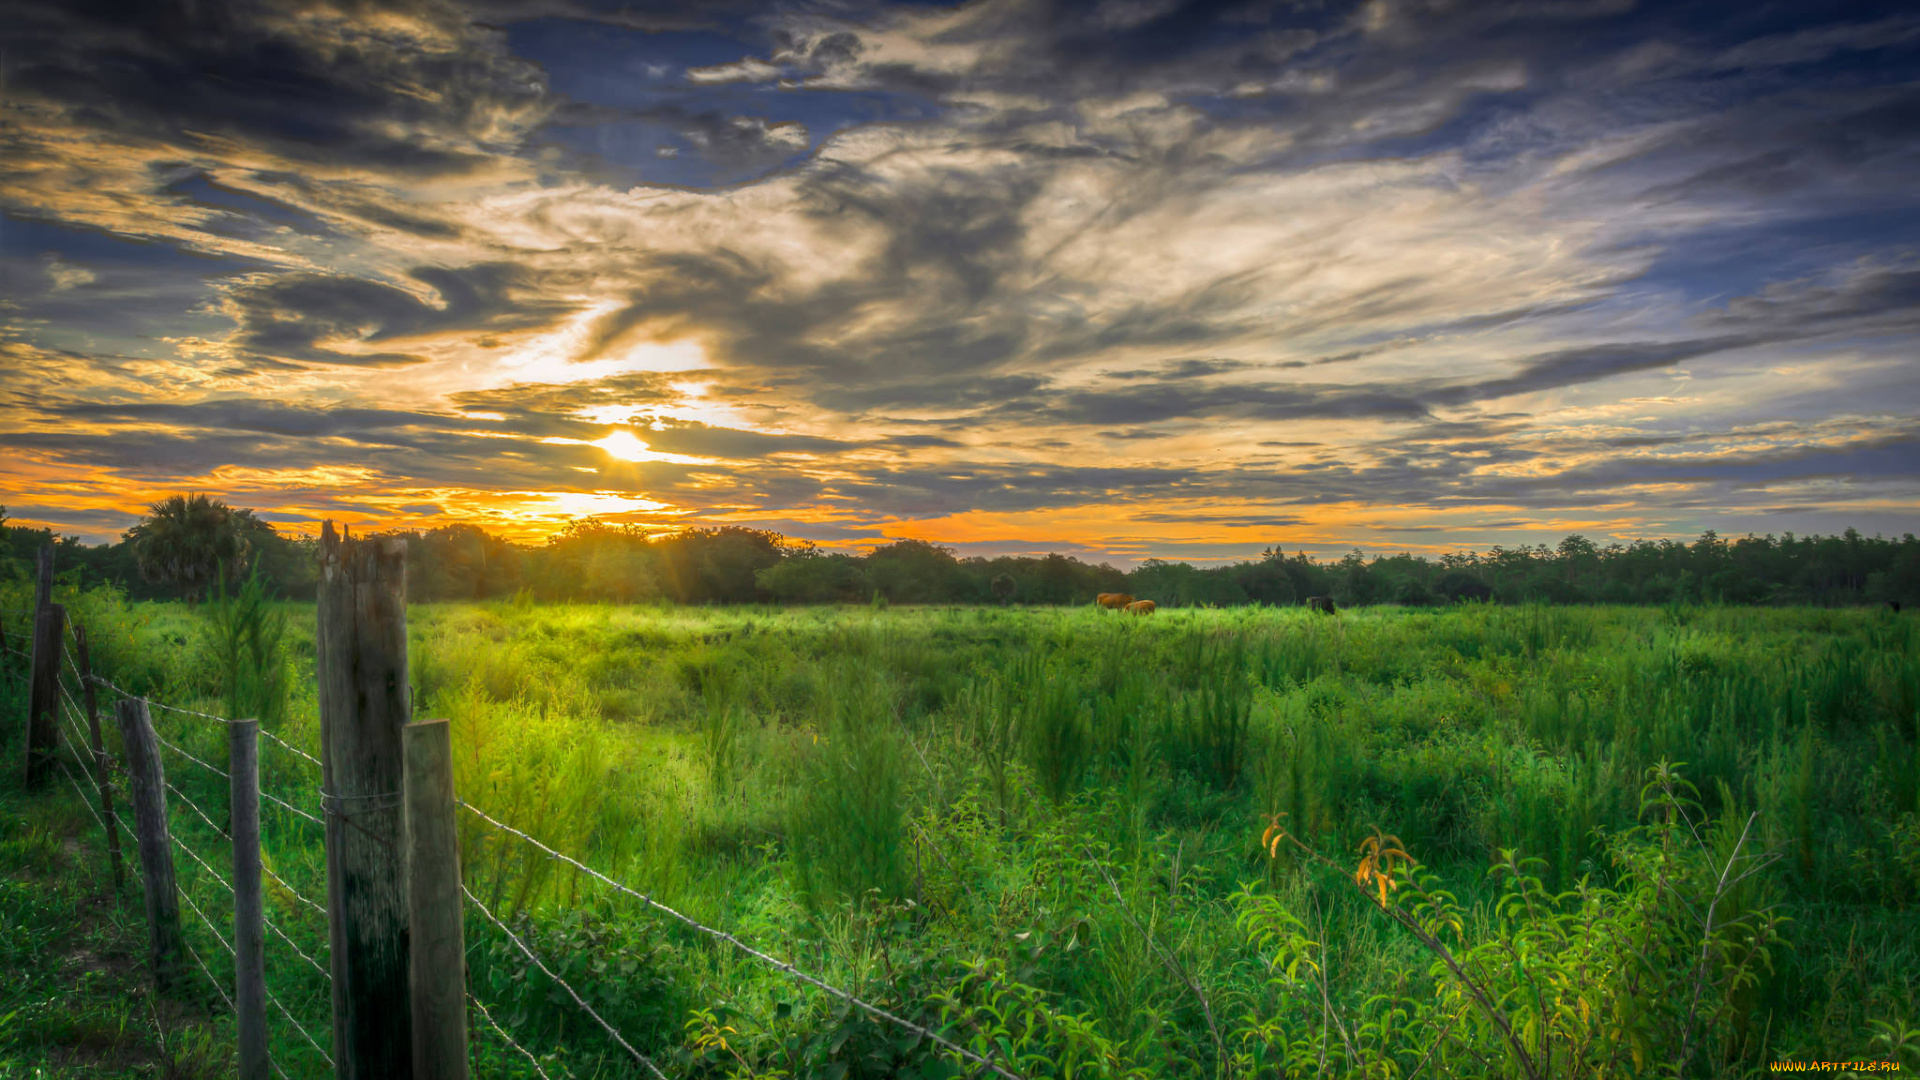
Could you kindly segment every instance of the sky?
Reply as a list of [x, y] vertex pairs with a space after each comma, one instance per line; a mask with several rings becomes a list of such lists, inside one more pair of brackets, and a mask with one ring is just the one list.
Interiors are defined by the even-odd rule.
[[609, 0], [140, 0], [12, 0], [0, 28], [0, 498], [11, 521], [107, 542], [168, 493], [205, 490], [288, 528], [478, 525], [531, 543], [584, 515], [669, 530], [739, 523], [850, 549], [912, 536], [975, 554], [1057, 551], [1099, 561], [1242, 559], [1266, 549], [1432, 553], [1502, 544], [1760, 533], [1915, 532], [1920, 514], [1920, 10], [1905, 4], [1539, 0], [974, 0], [968, 4]]

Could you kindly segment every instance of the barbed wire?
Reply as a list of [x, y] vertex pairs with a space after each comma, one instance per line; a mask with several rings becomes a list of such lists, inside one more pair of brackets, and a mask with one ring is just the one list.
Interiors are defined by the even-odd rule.
[[263, 924], [276, 935], [280, 937], [293, 952], [313, 968], [331, 984], [332, 978], [330, 971], [306, 953], [282, 930], [273, 922], [265, 917], [263, 912], [262, 918]]
[[483, 1003], [469, 991], [467, 997], [469, 1001], [503, 1041], [526, 1058], [543, 1080], [551, 1080], [535, 1056], [511, 1037], [492, 1016]]
[[284, 740], [280, 737], [262, 727], [259, 731], [260, 735], [289, 752], [305, 759], [317, 767], [323, 767], [322, 761], [318, 758]]
[[58, 679], [56, 674], [55, 684], [61, 695], [76, 717], [85, 715], [81, 705], [74, 698], [65, 685]]
[[275, 804], [288, 811], [324, 828], [324, 821], [312, 814], [262, 789], [259, 794], [269, 802]]
[[[96, 674], [85, 676], [86, 680], [105, 687], [125, 699], [145, 701], [151, 708], [193, 717], [229, 727], [233, 721], [217, 715], [178, 706], [157, 700], [149, 696], [133, 694], [102, 676]], [[292, 744], [272, 732], [262, 728], [259, 733], [270, 741], [318, 766], [322, 764], [320, 759]]]
[[126, 691], [104, 677], [97, 674], [89, 674], [86, 679], [94, 684], [105, 688], [123, 699], [132, 700], [146, 700], [140, 695], [136, 695]]
[[[265, 993], [266, 998], [315, 1050], [331, 1069], [334, 1064], [332, 1057], [291, 1013], [275, 994], [268, 989]], [[191, 848], [170, 832], [169, 839], [184, 852], [216, 882], [231, 893], [233, 889], [228, 882]], [[238, 956], [231, 944], [221, 937], [217, 928], [193, 900], [186, 889], [175, 889], [178, 894], [209, 929], [230, 955]], [[207, 976], [228, 1006], [230, 1010], [235, 1009], [232, 1000], [225, 992], [219, 981], [207, 966], [192, 949], [190, 944], [182, 938], [182, 944], [193, 957]], [[130, 834], [137, 835], [120, 814], [116, 811], [113, 816]], [[317, 963], [294, 946], [294, 950], [310, 963], [318, 967]], [[280, 933], [279, 929], [266, 919], [263, 912], [263, 922], [269, 927]], [[195, 806], [196, 813], [200, 813], [203, 819], [212, 822]], [[178, 791], [169, 783], [166, 785], [178, 795]], [[281, 937], [287, 940], [289, 945], [293, 944], [282, 932]], [[280, 1071], [276, 1065], [276, 1072]], [[181, 794], [182, 799], [187, 798]], [[191, 800], [187, 800], [191, 806]], [[323, 969], [323, 974], [327, 974]]]
[[753, 948], [727, 932], [711, 928], [672, 908], [613, 879], [585, 864], [553, 849], [528, 834], [496, 820], [465, 801], [456, 798], [456, 803], [495, 827], [528, 842], [551, 858], [565, 863], [704, 934], [733, 946], [742, 952], [772, 966], [788, 975], [821, 989], [872, 1015], [915, 1033], [1010, 1080], [1025, 1080], [1021, 1076], [992, 1060], [956, 1044], [937, 1033], [864, 1001], [787, 962]]
[[[969, 1050], [928, 1029], [863, 1000], [787, 962], [748, 945], [730, 933], [706, 925], [610, 877], [458, 799], [459, 804], [496, 829], [526, 841], [549, 858], [571, 866], [607, 886], [703, 934], [872, 1015], [918, 1035], [1009, 1080], [1024, 1080], [997, 1062]], [[553, 973], [518, 935], [496, 916], [463, 884], [464, 896], [538, 968], [564, 990], [617, 1043], [660, 1080], [665, 1077], [649, 1057], [639, 1052], [570, 985]], [[144, 701], [152, 708], [230, 726], [225, 718], [135, 695], [99, 675], [81, 675], [63, 641], [60, 648], [77, 681], [97, 684], [124, 698]], [[497, 1034], [546, 1076], [537, 1059], [502, 1028], [476, 997], [467, 996]], [[230, 774], [155, 733], [156, 741], [179, 756], [228, 780]], [[185, 842], [170, 834], [170, 839], [217, 883], [232, 893], [232, 886]], [[275, 924], [266, 924], [302, 959], [331, 981], [331, 974]], [[332, 1057], [271, 993], [273, 1004], [331, 1066]], [[91, 804], [64, 760], [55, 759], [88, 810], [104, 831], [106, 822]], [[263, 866], [267, 874], [293, 897], [325, 916], [326, 908], [297, 891], [279, 875]], [[270, 732], [262, 731], [270, 742], [318, 767], [320, 759]], [[217, 833], [226, 835], [200, 807], [169, 781], [165, 786]], [[180, 891], [187, 904], [231, 954], [234, 950], [185, 890]], [[263, 790], [263, 798], [313, 823], [325, 825], [321, 819]], [[56, 681], [69, 709], [66, 719], [77, 730], [80, 707], [63, 682]], [[193, 953], [196, 962], [231, 1008], [232, 1002], [200, 957]], [[5, 650], [30, 661], [32, 655], [7, 645]], [[69, 744], [76, 749], [91, 741], [84, 738]], [[94, 778], [83, 762], [81, 768]]]
[[191, 809], [212, 829], [223, 838], [230, 839], [230, 835], [228, 831], [214, 822], [208, 814], [203, 810], [189, 797], [182, 792], [169, 780], [163, 778], [162, 782], [164, 786]]
[[329, 1068], [334, 1067], [334, 1060], [330, 1054], [304, 1026], [298, 1022], [276, 996], [269, 992], [265, 995], [268, 1000], [294, 1028], [307, 1041], [326, 1063]]
[[324, 918], [328, 914], [325, 907], [302, 894], [283, 878], [263, 862], [262, 867], [263, 872], [294, 898], [307, 905], [320, 914]]
[[[306, 953], [270, 919], [262, 912], [262, 922], [284, 941], [297, 955], [330, 981], [332, 976], [329, 971]], [[219, 835], [230, 838], [230, 834], [215, 823], [207, 813], [169, 781], [163, 780], [164, 785]], [[177, 841], [183, 849], [224, 887], [231, 893], [234, 889], [229, 882], [182, 842]], [[292, 888], [281, 881], [282, 885], [292, 892]], [[274, 874], [275, 881], [282, 880]]]
[[[101, 782], [100, 777], [96, 769], [88, 765], [80, 752], [85, 749], [85, 757], [92, 757], [90, 741], [83, 732], [78, 729], [78, 721], [68, 713], [62, 710], [55, 710], [62, 721], [58, 729], [69, 750], [73, 751], [77, 764], [81, 765], [83, 772], [98, 788]], [[73, 735], [79, 735], [80, 739], [76, 741]]]
[[231, 721], [223, 717], [199, 711], [171, 705], [148, 697], [143, 697], [150, 707], [182, 715], [190, 716], [216, 723], [224, 727], [231, 726]]
[[230, 773], [203, 760], [161, 736], [156, 731], [152, 733], [157, 742], [190, 761], [226, 779], [231, 779]]
[[[263, 986], [264, 998], [277, 1009], [293, 1028], [301, 1034], [326, 1062], [330, 1069], [335, 1064], [330, 1055], [294, 1017], [277, 996]], [[219, 944], [238, 962], [237, 949], [220, 932], [218, 928], [193, 899], [187, 889], [176, 889], [178, 895], [201, 921]], [[220, 982], [183, 937], [181, 943], [194, 958], [229, 1008], [237, 1014], [237, 1007]], [[230, 886], [182, 844], [182, 848], [213, 875], [215, 880], [232, 891]]]
[[105, 688], [126, 700], [144, 701], [151, 708], [202, 719], [228, 727], [231, 723], [225, 718], [196, 710], [188, 709], [163, 702], [148, 696], [131, 693], [104, 677], [97, 674], [91, 674], [84, 677], [88, 681]]
[[169, 839], [184, 852], [211, 877], [214, 882], [218, 884], [230, 894], [235, 892], [233, 885], [217, 872], [200, 856], [170, 831]]
[[[152, 708], [198, 718], [230, 727], [232, 722], [215, 715], [171, 705], [128, 692], [100, 676], [90, 676], [92, 681], [104, 685], [125, 699], [144, 701]], [[263, 799], [305, 819], [314, 824], [324, 826], [324, 821], [319, 817], [263, 789], [259, 792]], [[162, 745], [193, 762], [222, 776], [230, 778], [229, 773], [195, 756], [156, 732], [155, 737]], [[278, 736], [262, 728], [258, 732], [270, 741], [316, 765], [320, 764], [319, 759], [294, 746]]]
[[192, 957], [231, 1011], [236, 1011], [232, 999], [228, 996], [220, 982], [213, 974], [209, 968], [183, 936], [181, 942], [183, 948]]
[[82, 804], [94, 818], [101, 827], [104, 834], [107, 828], [105, 820], [94, 808], [71, 771], [66, 768], [66, 764], [63, 760], [56, 758], [55, 760], [80, 797]]
[[618, 1031], [596, 1011], [567, 983], [549, 969], [517, 934], [509, 928], [472, 894], [463, 881], [461, 888], [468, 901], [508, 938], [539, 970], [568, 993], [579, 1007], [603, 1027], [613, 1040], [630, 1054], [659, 1080], [665, 1080], [665, 1076], [649, 1058], [631, 1046]]
[[[294, 1017], [277, 996], [263, 986], [264, 996], [315, 1049], [331, 1068], [334, 1064], [330, 1055]], [[178, 894], [225, 950], [238, 961], [237, 951], [231, 942], [221, 935], [218, 928], [193, 899], [189, 890], [177, 889]], [[183, 843], [174, 838], [176, 844], [219, 884], [231, 893], [234, 888], [222, 878], [202, 859]], [[214, 982], [230, 1009], [234, 1009], [233, 1003], [205, 964], [201, 962], [202, 968]], [[182, 944], [187, 945], [183, 938]]]

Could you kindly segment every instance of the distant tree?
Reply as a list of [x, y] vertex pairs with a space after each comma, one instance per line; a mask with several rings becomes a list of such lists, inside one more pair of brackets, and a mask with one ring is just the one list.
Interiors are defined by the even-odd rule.
[[902, 539], [875, 549], [863, 561], [870, 582], [892, 602], [949, 602], [963, 598], [967, 590], [967, 577], [950, 548], [917, 539]]
[[1483, 580], [1464, 569], [1454, 569], [1442, 574], [1436, 583], [1436, 590], [1442, 597], [1455, 602], [1488, 600], [1492, 594], [1492, 588]]
[[642, 543], [601, 543], [587, 557], [585, 572], [585, 591], [590, 598], [621, 603], [632, 603], [658, 599], [664, 593], [656, 567], [658, 557]]
[[202, 595], [223, 572], [229, 582], [238, 580], [246, 569], [252, 546], [247, 534], [257, 525], [249, 511], [244, 518], [227, 505], [202, 494], [172, 496], [151, 505], [149, 516], [126, 533], [124, 538], [132, 545], [140, 574], [148, 581], [169, 583], [184, 590], [190, 598]]
[[1228, 568], [1229, 575], [1251, 603], [1275, 606], [1287, 606], [1296, 602], [1297, 596], [1291, 576], [1287, 573], [1282, 560], [1268, 557], [1261, 561], [1241, 564]]
[[874, 591], [857, 558], [842, 554], [790, 556], [775, 565], [756, 570], [755, 577], [758, 587], [779, 601], [803, 603], [852, 602], [868, 599]]
[[1360, 550], [1356, 547], [1336, 565], [1333, 581], [1332, 596], [1342, 607], [1369, 604], [1376, 601], [1379, 583]]
[[779, 564], [788, 551], [786, 539], [780, 533], [737, 526], [695, 529], [649, 542], [659, 554], [662, 583], [668, 594], [681, 602], [751, 602], [771, 598], [756, 584], [757, 571]]

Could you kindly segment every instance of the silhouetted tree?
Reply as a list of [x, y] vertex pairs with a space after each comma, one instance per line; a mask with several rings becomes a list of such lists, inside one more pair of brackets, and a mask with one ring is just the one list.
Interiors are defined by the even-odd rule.
[[150, 505], [150, 515], [124, 535], [132, 546], [140, 573], [148, 581], [169, 583], [184, 589], [190, 598], [203, 594], [223, 572], [230, 583], [244, 573], [252, 547], [247, 535], [265, 524], [254, 522], [249, 511], [243, 519], [228, 505], [201, 494], [172, 496]]

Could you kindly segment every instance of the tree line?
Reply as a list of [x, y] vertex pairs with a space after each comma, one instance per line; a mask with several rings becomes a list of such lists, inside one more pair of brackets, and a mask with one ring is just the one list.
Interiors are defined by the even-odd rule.
[[[859, 555], [832, 551], [770, 531], [728, 525], [661, 534], [590, 518], [577, 520], [539, 545], [519, 545], [468, 524], [383, 533], [408, 540], [409, 594], [418, 601], [480, 600], [525, 595], [541, 600], [702, 603], [964, 603], [1085, 604], [1100, 592], [1125, 592], [1164, 606], [1291, 605], [1311, 596], [1330, 596], [1343, 606], [1383, 603], [1424, 606], [1463, 602], [1818, 604], [1920, 603], [1920, 542], [1910, 533], [1896, 539], [1863, 536], [1852, 528], [1837, 536], [1749, 536], [1728, 540], [1709, 530], [1692, 542], [1648, 540], [1600, 545], [1578, 534], [1549, 545], [1503, 547], [1426, 558], [1409, 554], [1367, 556], [1359, 550], [1325, 561], [1271, 547], [1254, 560], [1210, 567], [1153, 559], [1127, 571], [1062, 555], [959, 558], [950, 548], [920, 540], [896, 540]], [[110, 582], [135, 599], [196, 599], [253, 575], [290, 599], [312, 599], [317, 573], [314, 540], [282, 532], [253, 513], [200, 494], [165, 498], [114, 544], [91, 545], [44, 530], [7, 525], [0, 506], [0, 576], [25, 576], [41, 543], [54, 542], [60, 571], [83, 586]]]

